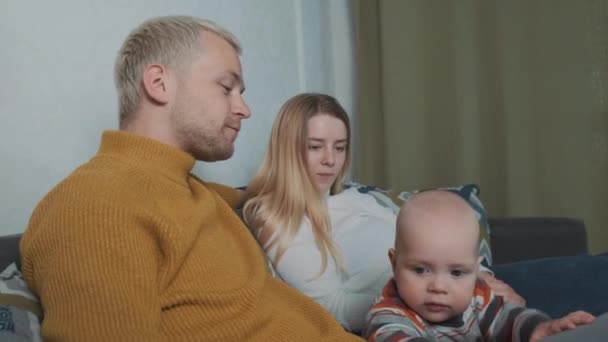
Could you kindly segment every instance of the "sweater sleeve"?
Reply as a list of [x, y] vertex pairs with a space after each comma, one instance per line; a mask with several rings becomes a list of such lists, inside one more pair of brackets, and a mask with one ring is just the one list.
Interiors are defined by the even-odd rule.
[[528, 341], [533, 331], [539, 323], [550, 320], [550, 317], [541, 311], [505, 302], [502, 297], [496, 296], [487, 284], [482, 281], [478, 281], [478, 286], [476, 296], [477, 305], [480, 307], [479, 322], [481, 333], [493, 340], [503, 341], [522, 342]]
[[367, 340], [371, 342], [389, 342], [398, 341], [417, 342], [434, 341], [419, 333], [414, 324], [408, 317], [395, 314], [394, 312], [388, 311], [384, 311], [379, 308], [369, 313], [372, 315], [369, 322], [369, 330], [366, 334]]
[[205, 182], [205, 185], [216, 192], [219, 196], [227, 202], [231, 208], [236, 209], [240, 203], [242, 195], [243, 195], [243, 191], [232, 187], [217, 183]]
[[[24, 276], [32, 289], [48, 305], [44, 308], [44, 319], [42, 323], [43, 340], [70, 341], [158, 341], [162, 339], [160, 333], [161, 317], [158, 282], [157, 278], [160, 254], [155, 222], [148, 215], [118, 206], [108, 206], [95, 199], [63, 203], [55, 201], [48, 202], [35, 212], [28, 230], [21, 243]], [[83, 216], [84, 211], [92, 214]]]
[[426, 336], [424, 325], [413, 311], [402, 305], [397, 296], [394, 280], [390, 280], [383, 289], [381, 295], [369, 311], [366, 318], [367, 323], [363, 332], [363, 336], [370, 342], [386, 342], [399, 341], [418, 342], [431, 341], [435, 340]]

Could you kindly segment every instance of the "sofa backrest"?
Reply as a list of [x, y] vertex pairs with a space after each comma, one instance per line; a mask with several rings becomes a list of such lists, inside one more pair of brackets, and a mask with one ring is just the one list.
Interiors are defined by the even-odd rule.
[[20, 268], [19, 242], [22, 234], [15, 234], [13, 235], [0, 236], [0, 271], [5, 269], [9, 265], [13, 262], [16, 262], [18, 267]]
[[565, 217], [507, 217], [503, 218], [490, 218], [489, 223], [491, 230], [491, 247], [494, 264], [500, 264], [547, 257], [553, 257], [579, 255], [588, 253], [588, 248], [586, 228], [584, 223], [581, 219]]

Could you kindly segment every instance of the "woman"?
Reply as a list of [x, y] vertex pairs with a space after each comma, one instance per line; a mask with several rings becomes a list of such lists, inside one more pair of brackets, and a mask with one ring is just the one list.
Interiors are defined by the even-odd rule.
[[345, 111], [333, 97], [320, 94], [301, 94], [290, 99], [281, 109], [272, 129], [268, 150], [258, 171], [247, 188], [247, 202], [243, 211], [245, 220], [272, 261], [279, 276], [285, 281], [311, 297], [327, 309], [350, 331], [361, 330], [365, 314], [371, 303], [391, 274], [386, 252], [393, 242], [395, 217], [392, 211], [377, 204], [371, 196], [363, 196], [354, 189], [345, 191], [341, 188], [348, 166], [351, 133], [349, 119]]
[[[349, 119], [345, 111], [333, 97], [321, 94], [307, 93], [290, 98], [281, 108], [272, 129], [267, 152], [261, 165], [248, 186], [245, 196], [247, 200], [243, 210], [244, 218], [270, 259], [278, 276], [286, 282], [311, 297], [335, 316], [348, 331], [358, 332], [362, 329], [366, 312], [375, 298], [392, 274], [387, 252], [393, 243], [396, 217], [392, 210], [379, 205], [372, 196], [358, 192], [355, 188], [343, 190], [342, 185], [348, 168], [351, 135]], [[510, 286], [494, 278], [488, 273], [482, 272], [493, 290], [513, 302], [524, 302]]]

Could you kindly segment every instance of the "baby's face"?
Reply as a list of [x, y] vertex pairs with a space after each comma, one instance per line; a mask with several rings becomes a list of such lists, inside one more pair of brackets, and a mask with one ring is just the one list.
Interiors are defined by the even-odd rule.
[[[398, 292], [402, 300], [425, 320], [435, 323], [442, 322], [465, 311], [471, 302], [477, 278], [478, 265], [477, 238], [469, 234], [462, 234], [463, 230], [459, 229], [434, 229], [428, 224], [458, 224], [458, 222], [440, 222], [441, 220], [426, 223], [428, 229], [417, 229], [402, 235], [401, 250], [397, 250], [393, 256], [394, 266], [394, 275], [398, 288]], [[441, 230], [441, 234], [436, 233]]]

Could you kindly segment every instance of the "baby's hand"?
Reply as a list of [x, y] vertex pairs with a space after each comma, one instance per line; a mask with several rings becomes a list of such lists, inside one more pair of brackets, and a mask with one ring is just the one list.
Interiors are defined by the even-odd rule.
[[565, 330], [570, 330], [576, 328], [576, 326], [592, 323], [596, 318], [592, 315], [584, 311], [576, 311], [561, 318], [544, 322], [538, 325], [534, 330], [530, 338], [530, 342], [534, 342], [548, 336], [556, 334]]

